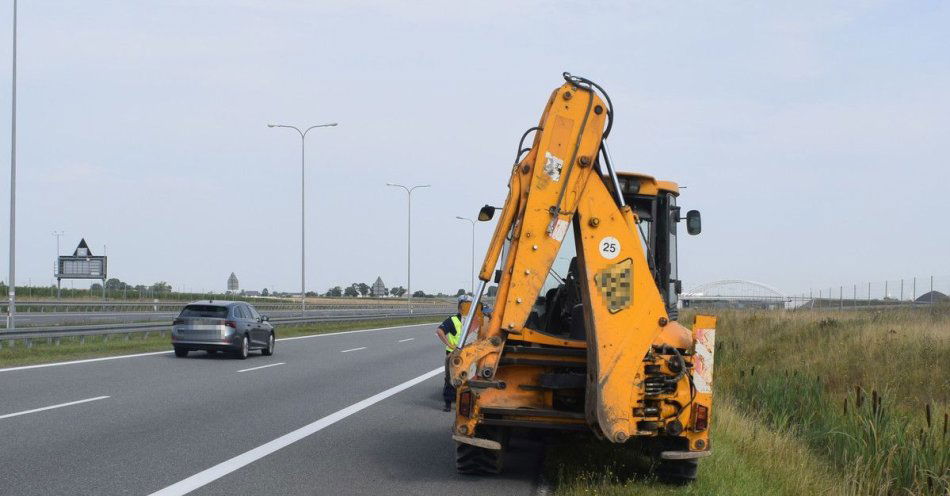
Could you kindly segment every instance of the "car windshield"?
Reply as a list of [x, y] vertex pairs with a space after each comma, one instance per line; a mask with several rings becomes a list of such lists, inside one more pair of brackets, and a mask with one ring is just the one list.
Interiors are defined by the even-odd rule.
[[223, 319], [227, 317], [228, 311], [227, 307], [212, 305], [187, 305], [182, 311], [179, 317], [185, 318], [190, 317], [220, 318]]

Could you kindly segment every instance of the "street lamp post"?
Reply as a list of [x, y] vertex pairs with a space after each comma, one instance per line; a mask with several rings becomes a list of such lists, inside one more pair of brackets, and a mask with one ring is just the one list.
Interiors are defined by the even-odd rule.
[[467, 221], [471, 223], [472, 229], [472, 236], [471, 240], [472, 244], [471, 255], [471, 291], [474, 296], [474, 280], [475, 258], [475, 224], [474, 220], [456, 215], [456, 219]]
[[12, 88], [11, 111], [11, 139], [10, 200], [9, 251], [9, 272], [7, 328], [11, 330], [15, 328], [15, 225], [16, 215], [15, 211], [16, 201], [16, 123], [16, 80], [17, 28], [17, 0], [13, 1], [12, 33], [13, 37], [12, 48]]
[[269, 128], [279, 127], [280, 128], [288, 128], [297, 131], [301, 138], [301, 315], [303, 316], [305, 312], [305, 300], [306, 296], [305, 285], [305, 181], [305, 139], [308, 132], [316, 128], [337, 126], [337, 123], [327, 123], [329, 124], [314, 125], [302, 131], [296, 126], [277, 124], [268, 124]]
[[400, 184], [386, 183], [387, 186], [394, 187], [398, 187], [404, 189], [407, 193], [408, 206], [407, 213], [407, 305], [410, 314], [412, 313], [411, 298], [412, 298], [411, 285], [411, 195], [414, 190], [418, 188], [427, 188], [431, 185], [417, 185], [409, 187]]

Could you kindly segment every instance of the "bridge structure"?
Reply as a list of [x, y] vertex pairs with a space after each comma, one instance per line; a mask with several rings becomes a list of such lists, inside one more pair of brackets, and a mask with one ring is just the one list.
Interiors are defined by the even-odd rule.
[[681, 294], [680, 299], [684, 308], [702, 307], [709, 308], [751, 308], [776, 309], [791, 308], [794, 300], [780, 290], [764, 283], [746, 280], [721, 280], [706, 283], [695, 287]]

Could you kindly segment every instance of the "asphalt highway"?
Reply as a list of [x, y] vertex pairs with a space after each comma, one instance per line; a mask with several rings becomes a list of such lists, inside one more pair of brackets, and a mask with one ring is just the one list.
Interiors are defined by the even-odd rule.
[[[22, 312], [17, 314], [16, 319], [18, 326], [45, 326], [90, 324], [171, 321], [181, 312], [174, 312], [160, 311], [156, 312], [144, 311], [134, 311], [100, 312], [88, 311], [86, 312]], [[306, 316], [317, 317], [338, 317], [406, 313], [404, 308], [393, 309], [389, 308], [358, 307], [358, 308], [309, 309], [305, 312]], [[301, 315], [300, 310], [259, 310], [263, 314], [273, 318], [289, 317], [297, 317]], [[429, 311], [427, 307], [421, 307], [416, 311]]]
[[442, 350], [433, 333], [433, 324], [285, 339], [278, 342], [275, 355], [266, 358], [255, 352], [246, 361], [194, 351], [188, 358], [176, 358], [170, 352], [52, 365], [0, 369], [0, 494], [229, 494], [411, 494], [444, 496], [451, 494], [533, 495], [539, 461], [536, 447], [514, 443], [503, 476], [475, 477], [457, 475], [454, 466], [454, 444], [450, 436], [451, 413], [441, 412]]

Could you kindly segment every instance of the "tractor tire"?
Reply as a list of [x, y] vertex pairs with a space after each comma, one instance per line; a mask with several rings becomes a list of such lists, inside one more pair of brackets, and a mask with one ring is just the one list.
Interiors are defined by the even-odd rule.
[[660, 460], [654, 469], [654, 474], [659, 480], [670, 483], [683, 485], [693, 482], [697, 477], [699, 459], [689, 459], [687, 460]]
[[458, 473], [469, 475], [496, 475], [501, 473], [503, 465], [503, 450], [491, 450], [462, 443], [456, 443], [456, 464]]
[[502, 473], [504, 453], [507, 448], [510, 433], [508, 429], [498, 428], [488, 428], [482, 427], [477, 430], [477, 437], [498, 441], [502, 445], [502, 450], [492, 450], [478, 447], [463, 443], [457, 443], [456, 450], [456, 464], [458, 473], [472, 475], [496, 475]]

